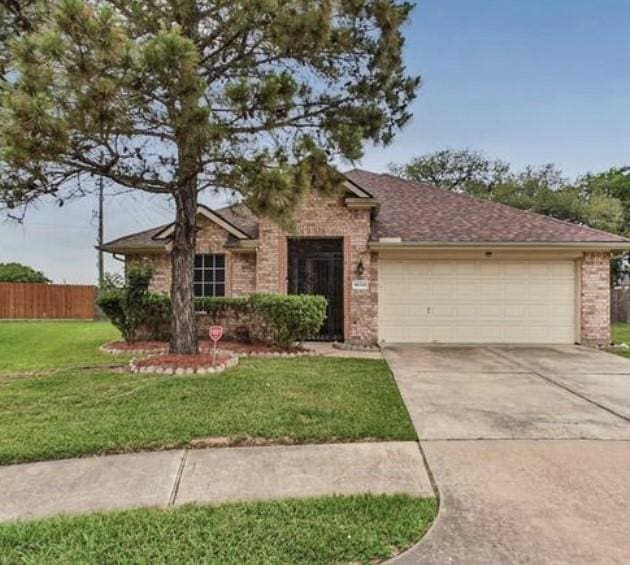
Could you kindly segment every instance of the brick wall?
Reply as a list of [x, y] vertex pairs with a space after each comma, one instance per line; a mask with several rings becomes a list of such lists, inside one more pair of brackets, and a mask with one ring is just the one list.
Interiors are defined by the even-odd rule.
[[[346, 341], [364, 344], [375, 343], [377, 339], [377, 315], [376, 292], [377, 262], [367, 246], [370, 232], [370, 211], [365, 209], [355, 210], [347, 209], [342, 198], [308, 195], [296, 216], [296, 231], [290, 235], [268, 219], [260, 219], [257, 279], [257, 291], [264, 292], [285, 294], [287, 290], [287, 259], [288, 237], [340, 237], [344, 242], [344, 332]], [[368, 290], [352, 290], [352, 280], [358, 277], [356, 270], [360, 260], [363, 265], [364, 271], [361, 278], [368, 281]]]
[[[200, 219], [200, 229], [197, 239], [197, 253], [224, 253], [226, 257], [226, 296], [245, 296], [254, 292], [287, 294], [287, 271], [288, 237], [336, 237], [344, 239], [344, 333], [346, 341], [364, 344], [376, 343], [377, 337], [377, 255], [370, 252], [367, 246], [370, 232], [370, 211], [366, 209], [352, 210], [346, 207], [342, 198], [309, 195], [296, 215], [296, 232], [289, 234], [268, 219], [260, 219], [259, 234], [260, 243], [256, 253], [232, 252], [223, 248], [228, 240], [228, 232], [206, 219]], [[171, 276], [170, 255], [166, 254], [129, 258], [152, 263], [156, 269], [151, 285], [151, 291], [170, 293]], [[360, 261], [363, 265], [363, 274], [361, 278], [368, 281], [368, 290], [352, 290], [352, 280], [358, 278], [356, 270]]]
[[130, 255], [126, 257], [127, 264], [141, 263], [147, 265], [153, 266], [154, 273], [149, 286], [150, 292], [166, 293], [170, 293], [171, 279], [171, 266], [170, 255], [166, 254], [155, 254], [146, 256], [134, 255]]
[[256, 253], [239, 253], [235, 252], [231, 254], [231, 263], [232, 267], [231, 276], [231, 296], [246, 296], [256, 292], [256, 270], [257, 260]]
[[610, 344], [610, 252], [586, 252], [583, 257], [581, 264], [581, 343], [585, 345], [598, 346]]
[[[225, 290], [226, 296], [243, 296], [255, 292], [256, 278], [256, 253], [232, 252], [224, 247], [229, 238], [229, 234], [224, 229], [207, 219], [200, 216], [196, 250], [197, 254], [225, 254], [226, 280], [226, 286]], [[155, 271], [150, 286], [152, 292], [170, 293], [171, 281], [171, 264], [170, 253], [143, 256], [128, 256], [129, 262], [138, 261], [152, 265]]]

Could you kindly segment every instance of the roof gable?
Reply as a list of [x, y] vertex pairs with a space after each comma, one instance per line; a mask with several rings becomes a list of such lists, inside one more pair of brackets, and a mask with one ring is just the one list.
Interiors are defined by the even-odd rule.
[[[213, 210], [203, 205], [198, 205], [197, 214], [206, 218], [219, 226], [235, 237], [240, 240], [247, 239], [251, 239], [251, 236], [243, 230], [227, 219], [217, 210]], [[152, 239], [166, 239], [170, 237], [174, 230], [174, 224], [171, 224], [164, 229], [154, 235]]]

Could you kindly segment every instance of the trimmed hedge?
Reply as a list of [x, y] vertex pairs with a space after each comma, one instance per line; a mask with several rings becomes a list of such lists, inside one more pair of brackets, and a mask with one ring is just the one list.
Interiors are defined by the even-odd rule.
[[287, 295], [255, 294], [250, 297], [253, 311], [260, 315], [269, 329], [273, 342], [278, 345], [288, 347], [297, 341], [301, 341], [316, 334], [322, 326], [326, 317], [327, 300], [323, 296], [303, 295]]
[[206, 312], [210, 316], [220, 314], [228, 310], [239, 312], [246, 313], [251, 311], [251, 302], [249, 298], [243, 297], [208, 297], [204, 298], [195, 298], [195, 305], [196, 311]]
[[[287, 295], [255, 294], [248, 297], [237, 298], [227, 297], [199, 298], [195, 300], [196, 310], [205, 312], [211, 317], [219, 316], [230, 311], [247, 315], [251, 324], [262, 324], [273, 344], [286, 347], [318, 333], [325, 319], [327, 303], [325, 297], [308, 295]], [[127, 276], [127, 284], [123, 287], [105, 291], [98, 300], [98, 304], [106, 315], [121, 332], [125, 340], [132, 342], [140, 338], [155, 339], [168, 339], [170, 328], [170, 299], [167, 295], [147, 292], [148, 283], [145, 279], [147, 271], [143, 272], [136, 270]]]

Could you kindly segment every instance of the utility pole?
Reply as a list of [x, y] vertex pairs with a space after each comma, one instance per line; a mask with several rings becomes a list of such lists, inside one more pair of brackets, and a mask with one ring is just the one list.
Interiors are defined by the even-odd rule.
[[98, 275], [99, 287], [102, 288], [104, 283], [104, 254], [101, 248], [104, 242], [104, 185], [103, 178], [99, 176], [98, 195], [98, 233], [97, 237], [98, 253]]

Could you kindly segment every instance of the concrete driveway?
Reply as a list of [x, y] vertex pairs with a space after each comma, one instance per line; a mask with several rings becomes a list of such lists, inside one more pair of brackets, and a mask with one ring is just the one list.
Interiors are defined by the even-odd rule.
[[385, 353], [422, 442], [421, 446], [440, 495], [440, 513], [435, 525], [419, 545], [395, 561], [399, 563], [452, 563], [473, 564], [518, 563], [630, 563], [630, 360], [579, 346], [498, 346], [486, 347], [401, 345], [387, 347]]

